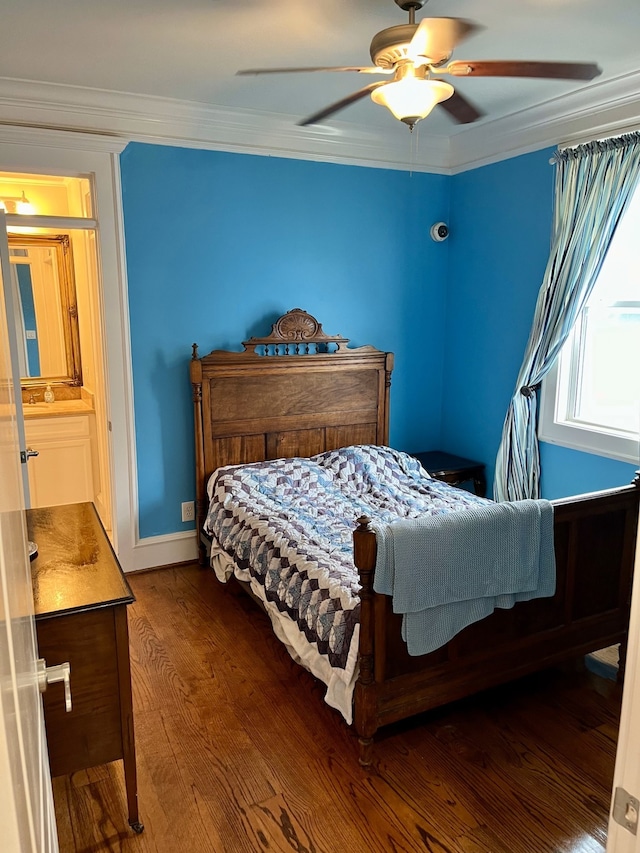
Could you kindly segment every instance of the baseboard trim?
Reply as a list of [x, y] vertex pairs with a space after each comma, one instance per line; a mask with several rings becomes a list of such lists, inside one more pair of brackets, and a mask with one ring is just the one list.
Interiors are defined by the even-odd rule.
[[132, 550], [133, 561], [131, 565], [125, 568], [126, 573], [175, 564], [192, 562], [198, 558], [198, 544], [195, 530], [145, 538], [137, 540]]

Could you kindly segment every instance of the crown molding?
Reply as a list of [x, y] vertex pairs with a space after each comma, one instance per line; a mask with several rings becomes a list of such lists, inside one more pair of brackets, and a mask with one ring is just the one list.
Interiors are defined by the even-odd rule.
[[0, 144], [6, 144], [22, 146], [34, 146], [59, 149], [72, 149], [95, 152], [118, 154], [122, 152], [126, 146], [128, 140], [104, 133], [100, 134], [86, 132], [78, 133], [78, 129], [63, 130], [44, 128], [36, 124], [24, 120], [15, 121], [10, 124], [5, 124], [6, 119], [3, 115], [3, 121], [0, 122]]
[[5, 124], [19, 125], [67, 131], [80, 131], [87, 135], [105, 134], [128, 141], [152, 142], [184, 147], [200, 148], [393, 169], [447, 173], [449, 169], [449, 141], [447, 137], [429, 138], [428, 145], [411, 147], [412, 140], [404, 126], [396, 122], [390, 123], [388, 131], [341, 122], [305, 128], [297, 127], [294, 116], [205, 105], [193, 102], [32, 81], [0, 78], [0, 113]]
[[293, 116], [207, 105], [194, 102], [0, 77], [0, 139], [25, 144], [47, 144], [53, 147], [119, 152], [131, 141], [382, 168], [444, 174], [454, 174], [546, 147], [571, 144], [640, 127], [640, 71], [614, 79], [598, 83], [506, 117], [461, 128], [450, 137], [422, 134], [412, 138], [400, 122], [390, 122], [388, 129], [335, 121], [328, 125], [299, 128]]
[[451, 138], [450, 173], [457, 173], [547, 147], [573, 145], [594, 139], [639, 129], [640, 125], [640, 72], [634, 72], [615, 79], [603, 82], [497, 120], [483, 123]]

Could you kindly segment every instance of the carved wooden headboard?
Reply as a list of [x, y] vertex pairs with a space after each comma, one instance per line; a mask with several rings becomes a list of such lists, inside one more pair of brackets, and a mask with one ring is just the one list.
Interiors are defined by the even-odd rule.
[[202, 528], [208, 505], [206, 485], [212, 471], [223, 465], [254, 462], [283, 457], [308, 456], [352, 444], [388, 444], [389, 392], [394, 355], [366, 346], [350, 349], [346, 337], [325, 335], [318, 320], [297, 307], [281, 316], [268, 336], [243, 342], [244, 352], [217, 350], [199, 359], [195, 343], [190, 365], [195, 418], [196, 490], [196, 518], [198, 532]]

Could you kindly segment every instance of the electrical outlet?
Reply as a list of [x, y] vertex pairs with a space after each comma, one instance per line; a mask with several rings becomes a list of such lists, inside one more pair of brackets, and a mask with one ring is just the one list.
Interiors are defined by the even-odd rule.
[[182, 521], [185, 522], [193, 521], [195, 518], [195, 510], [194, 501], [189, 501], [181, 503], [182, 517]]

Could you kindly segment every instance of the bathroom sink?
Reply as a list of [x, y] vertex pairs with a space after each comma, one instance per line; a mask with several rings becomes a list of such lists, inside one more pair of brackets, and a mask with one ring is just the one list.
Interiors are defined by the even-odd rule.
[[32, 404], [28, 403], [23, 403], [23, 412], [25, 419], [36, 417], [53, 417], [62, 415], [88, 413], [93, 411], [92, 407], [84, 400], [80, 399], [56, 401], [52, 403], [47, 403], [40, 401]]

